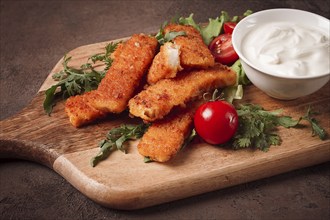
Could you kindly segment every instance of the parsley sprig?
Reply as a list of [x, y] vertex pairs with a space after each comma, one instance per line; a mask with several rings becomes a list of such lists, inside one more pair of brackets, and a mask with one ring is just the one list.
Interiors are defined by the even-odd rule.
[[[55, 81], [59, 82], [48, 89], [45, 92], [46, 97], [43, 104], [44, 109], [47, 114], [50, 115], [54, 106], [58, 100], [63, 99], [86, 92], [96, 89], [104, 76], [106, 72], [110, 67], [113, 61], [110, 56], [115, 50], [118, 44], [111, 42], [105, 48], [105, 53], [96, 54], [88, 58], [87, 62], [79, 67], [81, 68], [76, 68], [69, 66], [69, 62], [71, 59], [71, 57], [64, 56], [63, 63], [63, 70], [54, 74], [52, 77]], [[105, 66], [103, 70], [97, 71], [93, 65], [98, 61], [102, 62]]]
[[125, 153], [126, 153], [125, 142], [136, 139], [141, 138], [146, 131], [148, 127], [148, 124], [146, 124], [142, 123], [138, 125], [126, 124], [122, 125], [119, 127], [114, 128], [109, 131], [106, 137], [106, 139], [102, 140], [99, 144], [100, 150], [98, 154], [90, 160], [91, 166], [95, 167], [99, 162], [105, 159], [109, 156], [111, 152], [115, 150], [119, 150]]
[[268, 151], [271, 145], [280, 145], [282, 141], [280, 137], [276, 132], [278, 127], [292, 128], [298, 126], [302, 120], [308, 121], [311, 125], [312, 131], [312, 135], [318, 135], [321, 140], [324, 140], [326, 137], [326, 133], [324, 129], [320, 126], [318, 122], [313, 116], [317, 113], [312, 111], [310, 107], [308, 108], [307, 113], [303, 116], [296, 120], [289, 116], [281, 116], [281, 110], [269, 111], [264, 110], [261, 106], [252, 104], [244, 104], [246, 105], [241, 105], [237, 108], [237, 112], [239, 117], [239, 125], [238, 130], [232, 140], [229, 144], [235, 149], [246, 148], [255, 148], [264, 151]]
[[325, 130], [319, 124], [316, 118], [314, 118], [314, 115], [318, 115], [319, 113], [312, 110], [310, 106], [309, 107], [305, 115], [300, 118], [299, 120], [305, 120], [309, 122], [311, 126], [312, 130], [312, 136], [313, 136], [317, 135], [321, 140], [325, 140], [327, 138], [327, 134]]

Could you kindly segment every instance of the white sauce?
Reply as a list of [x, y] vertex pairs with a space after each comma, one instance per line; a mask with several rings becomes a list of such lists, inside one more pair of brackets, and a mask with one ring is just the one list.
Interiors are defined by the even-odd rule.
[[329, 33], [325, 33], [318, 29], [314, 29], [294, 23], [286, 22], [274, 22], [258, 26], [248, 33], [242, 43], [242, 51], [248, 60], [256, 66], [262, 69], [277, 75], [290, 76], [296, 77], [303, 76], [314, 76], [330, 72], [330, 60], [329, 37]]

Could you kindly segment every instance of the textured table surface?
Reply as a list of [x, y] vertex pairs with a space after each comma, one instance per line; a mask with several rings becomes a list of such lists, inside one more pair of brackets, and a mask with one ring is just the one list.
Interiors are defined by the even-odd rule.
[[[17, 1], [1, 0], [0, 35], [1, 48], [0, 75], [0, 120], [7, 118], [18, 112], [30, 102], [57, 61], [67, 52], [79, 46], [125, 37], [138, 32], [152, 33], [166, 20], [170, 20], [174, 15], [187, 16], [192, 12], [196, 21], [205, 22], [210, 17], [217, 17], [223, 9], [232, 15], [241, 14], [247, 9], [255, 11], [271, 8], [296, 8], [316, 13], [329, 18], [330, 2], [321, 0], [259, 1], [191, 1], [146, 1], [98, 1], [80, 1], [76, 0], [50, 1]], [[32, 162], [12, 159], [1, 159], [0, 164], [0, 219], [326, 219], [330, 218], [330, 162], [268, 178], [165, 204], [136, 211], [122, 211], [105, 208], [93, 202], [80, 193], [56, 173], [48, 168]]]

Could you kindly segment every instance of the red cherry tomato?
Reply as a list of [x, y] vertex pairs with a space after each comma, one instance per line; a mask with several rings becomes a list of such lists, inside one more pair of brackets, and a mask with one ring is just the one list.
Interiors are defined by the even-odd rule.
[[223, 30], [224, 28], [224, 33], [231, 34], [232, 34], [235, 27], [237, 23], [233, 22], [226, 22], [225, 24], [224, 22]]
[[195, 129], [199, 136], [204, 139], [207, 143], [212, 144], [222, 144], [230, 140], [233, 136], [237, 130], [238, 126], [238, 115], [236, 109], [232, 105], [225, 101], [210, 101], [200, 106], [197, 110], [194, 116], [194, 121]]
[[233, 47], [232, 42], [232, 38], [231, 34], [222, 34], [217, 37], [210, 43], [209, 48], [211, 52], [215, 59], [215, 61], [221, 63], [225, 65], [229, 65], [234, 63], [239, 58]]

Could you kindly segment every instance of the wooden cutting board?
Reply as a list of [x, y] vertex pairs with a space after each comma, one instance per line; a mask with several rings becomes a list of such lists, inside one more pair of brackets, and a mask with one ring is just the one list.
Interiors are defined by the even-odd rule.
[[[98, 142], [104, 139], [107, 132], [113, 127], [125, 123], [134, 123], [138, 121], [129, 118], [126, 112], [119, 115], [112, 115], [108, 118], [96, 124], [77, 129], [71, 125], [64, 111], [64, 102], [57, 103], [51, 116], [45, 114], [42, 105], [44, 98], [44, 91], [55, 83], [50, 76], [62, 68], [62, 59], [56, 65], [31, 103], [18, 114], [0, 122], [0, 157], [5, 158], [21, 158], [37, 162], [49, 167], [62, 176], [82, 193], [96, 202], [106, 206], [121, 209], [137, 209], [171, 201], [278, 174], [300, 168], [324, 162], [330, 160], [330, 139], [322, 141], [316, 137], [312, 137], [310, 128], [292, 129], [278, 129], [283, 141], [282, 146], [274, 146], [267, 152], [258, 151], [247, 149], [234, 151], [202, 143], [191, 144], [178, 154], [175, 159], [167, 163], [144, 163], [136, 148], [138, 141], [130, 141], [127, 155], [116, 150], [106, 160], [91, 168], [89, 161], [99, 150], [97, 146]], [[261, 104], [267, 110], [283, 109], [285, 114], [297, 118], [305, 114], [307, 108], [310, 104], [313, 109], [321, 113], [317, 118], [329, 134], [330, 132], [329, 118], [330, 114], [329, 107], [330, 100], [329, 83], [318, 92], [306, 97], [290, 101], [281, 101], [269, 97], [253, 86], [248, 86], [245, 91], [243, 103]], [[68, 55], [73, 57], [71, 65], [79, 66], [87, 61], [90, 55], [104, 51], [104, 47], [109, 42], [103, 42], [80, 47], [71, 51]]]

